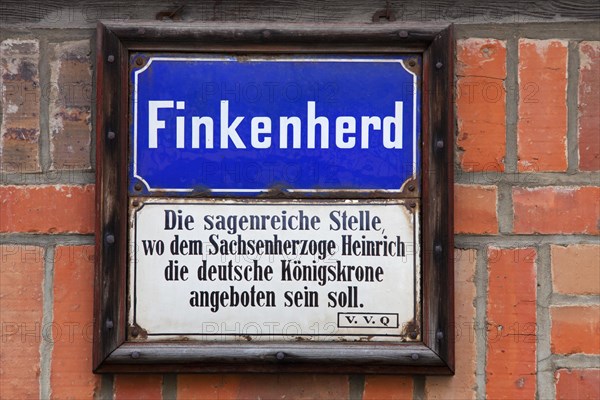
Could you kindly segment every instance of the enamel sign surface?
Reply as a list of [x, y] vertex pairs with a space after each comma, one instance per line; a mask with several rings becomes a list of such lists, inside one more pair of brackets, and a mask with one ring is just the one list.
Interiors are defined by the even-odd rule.
[[417, 76], [410, 68], [420, 63], [420, 57], [415, 55], [369, 57], [365, 56], [247, 57], [215, 56], [155, 56], [133, 55], [130, 62], [134, 67], [130, 73], [132, 118], [130, 144], [129, 190], [131, 194], [210, 192], [214, 194], [259, 194], [275, 187], [304, 192], [341, 190], [399, 192], [404, 182], [417, 176], [420, 156], [420, 103]]
[[205, 340], [409, 340], [418, 338], [418, 307], [420, 272], [417, 211], [403, 200], [345, 201], [254, 201], [250, 204], [241, 200], [173, 200], [149, 199], [135, 209], [131, 228], [133, 261], [130, 268], [132, 301], [129, 322], [143, 331], [144, 338], [157, 340], [182, 336]]
[[[133, 54], [130, 59], [131, 128], [128, 177], [129, 207], [129, 323], [134, 340], [182, 340], [227, 341], [237, 340], [390, 341], [400, 342], [421, 340], [420, 167], [420, 103], [417, 76], [421, 56], [287, 56], [257, 57], [157, 55]], [[288, 193], [285, 200], [259, 198], [274, 188]]]

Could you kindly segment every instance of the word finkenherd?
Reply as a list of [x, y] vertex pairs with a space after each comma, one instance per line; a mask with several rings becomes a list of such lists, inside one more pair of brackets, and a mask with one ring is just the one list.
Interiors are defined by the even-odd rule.
[[[341, 149], [351, 149], [358, 146], [363, 149], [369, 149], [370, 135], [378, 135], [386, 149], [401, 149], [403, 145], [403, 101], [394, 101], [394, 115], [385, 117], [373, 116], [362, 116], [358, 118], [351, 116], [337, 116], [333, 122], [323, 115], [317, 116], [317, 102], [307, 101], [305, 116], [280, 116], [278, 120], [267, 116], [237, 116], [231, 120], [229, 101], [221, 100], [220, 106], [218, 143], [215, 143], [215, 119], [210, 116], [191, 116], [181, 115], [165, 120], [159, 118], [159, 110], [168, 109], [185, 110], [186, 102], [169, 100], [150, 100], [148, 104], [148, 148], [173, 145], [163, 140], [159, 140], [161, 130], [168, 129], [172, 131], [174, 123], [176, 135], [175, 147], [183, 149], [187, 147], [211, 149], [216, 148], [227, 149], [231, 147], [237, 149], [246, 149], [248, 145], [256, 149], [280, 148], [285, 149], [289, 148], [328, 149], [330, 145], [330, 135], [333, 136], [332, 145]], [[249, 139], [243, 140], [237, 129], [244, 132], [250, 132]], [[317, 147], [317, 126], [320, 131], [320, 142]], [[292, 135], [291, 146], [288, 142], [290, 130]], [[201, 140], [201, 129], [204, 133], [204, 141]], [[191, 131], [191, 143], [187, 136]]]

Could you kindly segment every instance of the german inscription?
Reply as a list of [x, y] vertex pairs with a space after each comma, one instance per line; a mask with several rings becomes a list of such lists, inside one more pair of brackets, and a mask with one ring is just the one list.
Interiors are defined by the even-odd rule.
[[203, 340], [398, 340], [417, 339], [418, 302], [420, 275], [418, 236], [418, 207], [403, 200], [347, 201], [259, 201], [224, 200], [214, 201], [170, 199], [147, 199], [132, 211], [130, 280], [131, 288], [130, 322], [146, 332], [149, 340], [177, 336], [188, 336]]

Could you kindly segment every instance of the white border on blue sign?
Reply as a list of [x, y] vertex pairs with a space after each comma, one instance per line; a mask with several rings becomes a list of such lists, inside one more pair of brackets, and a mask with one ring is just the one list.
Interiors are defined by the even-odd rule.
[[[149, 192], [193, 192], [194, 189], [188, 188], [152, 188], [146, 180], [137, 173], [137, 115], [138, 93], [138, 76], [143, 72], [149, 68], [153, 61], [217, 61], [232, 62], [236, 61], [236, 57], [214, 57], [196, 58], [174, 57], [150, 57], [145, 66], [134, 73], [134, 124], [133, 173], [133, 177], [143, 182]], [[335, 58], [295, 58], [289, 57], [273, 59], [254, 57], [250, 61], [273, 62], [286, 62], [290, 61], [299, 62], [390, 62], [399, 62], [407, 72], [413, 76], [413, 157], [412, 161], [413, 169], [413, 179], [416, 179], [417, 143], [417, 76], [405, 66], [403, 60], [393, 59], [363, 59], [359, 58], [355, 59]], [[339, 192], [370, 192], [374, 190], [396, 193], [400, 192], [404, 189], [401, 187], [397, 189], [286, 189], [290, 192], [328, 192], [332, 191]], [[211, 189], [212, 192], [247, 193], [258, 193], [267, 192], [271, 189], [266, 188], [264, 189]]]

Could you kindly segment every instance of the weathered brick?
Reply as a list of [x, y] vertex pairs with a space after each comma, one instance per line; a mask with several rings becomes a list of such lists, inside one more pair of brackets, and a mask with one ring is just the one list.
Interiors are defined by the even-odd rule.
[[39, 399], [40, 350], [42, 331], [43, 297], [42, 289], [44, 272], [44, 250], [40, 247], [20, 245], [0, 245], [0, 323], [1, 327], [0, 348], [0, 399]]
[[504, 82], [506, 78], [506, 45], [503, 40], [470, 38], [458, 41], [457, 48], [457, 90], [458, 96], [456, 108], [457, 112], [458, 130], [457, 145], [459, 150], [458, 159], [462, 169], [466, 171], [503, 171], [506, 143], [506, 94]]
[[50, 382], [51, 390], [53, 399], [92, 399], [99, 382], [99, 376], [92, 374], [92, 357], [94, 272], [94, 246], [58, 246], [55, 251], [54, 267], [53, 316], [53, 326], [52, 333], [53, 345]]
[[582, 42], [579, 47], [580, 62], [578, 100], [578, 108], [579, 112], [578, 119], [579, 166], [580, 170], [591, 171], [595, 171], [600, 170], [600, 96], [597, 95], [600, 93], [600, 41], [594, 41], [592, 42]]
[[369, 400], [392, 399], [397, 400], [413, 400], [413, 378], [409, 376], [393, 375], [365, 375], [365, 385], [362, 400]]
[[506, 42], [501, 40], [486, 38], [469, 38], [457, 41], [457, 57], [456, 74], [459, 76], [473, 76], [486, 77], [494, 79], [503, 80], [506, 78]]
[[177, 375], [177, 399], [188, 400], [237, 399], [238, 395], [241, 377], [238, 375], [201, 375]]
[[595, 400], [600, 399], [600, 369], [569, 370], [565, 369], [560, 369], [555, 372], [556, 390], [556, 400]]
[[497, 204], [497, 188], [494, 186], [482, 186], [458, 184], [454, 186], [454, 210], [455, 232], [460, 233], [487, 234], [496, 234], [498, 231], [498, 224], [496, 208]]
[[94, 233], [94, 218], [95, 210], [94, 185], [80, 186], [48, 186], [0, 186], [0, 232], [60, 233]]
[[277, 374], [275, 375], [263, 375], [256, 377], [244, 375], [241, 378], [238, 397], [242, 399], [251, 398], [287, 398], [302, 398], [327, 399], [348, 398], [349, 393], [348, 384], [348, 377], [344, 375], [300, 374], [288, 375], [290, 374]]
[[519, 44], [519, 65], [518, 70], [519, 94], [517, 136], [518, 146], [518, 171], [565, 171], [567, 167], [566, 145], [567, 119], [566, 93], [567, 89], [567, 59], [568, 49], [566, 41], [556, 40], [538, 40], [520, 39]]
[[92, 92], [92, 79], [90, 61], [90, 45], [89, 40], [81, 40], [54, 44], [50, 46], [51, 60], [51, 90], [50, 115], [49, 119], [51, 140], [52, 169], [90, 169], [91, 112]]
[[600, 198], [600, 187], [541, 187], [537, 188], [513, 188], [514, 217], [514, 232], [528, 234], [534, 233], [551, 234], [562, 234], [577, 233], [598, 235], [600, 222], [600, 208], [598, 204], [598, 198]]
[[297, 399], [329, 399], [348, 398], [348, 377], [343, 375], [289, 374], [274, 374], [266, 375], [178, 375], [177, 398], [188, 400], [237, 399]]
[[162, 375], [115, 375], [114, 392], [114, 400], [162, 400]]
[[573, 354], [577, 353], [594, 354], [600, 354], [600, 306], [555, 306], [550, 308], [551, 324], [551, 349], [554, 354]]
[[552, 276], [553, 288], [554, 292], [564, 294], [591, 295], [596, 294], [600, 294], [600, 245], [576, 245], [562, 246], [552, 245], [551, 250]]
[[425, 389], [426, 399], [431, 400], [464, 400], [476, 398], [476, 333], [474, 301], [476, 297], [476, 290], [474, 281], [476, 265], [476, 250], [460, 250], [456, 249], [455, 254], [455, 319], [456, 331], [455, 346], [456, 360], [455, 373], [454, 377], [427, 376]]
[[0, 43], [0, 83], [2, 98], [2, 124], [0, 130], [0, 171], [17, 173], [36, 172], [41, 170], [39, 162], [39, 139], [40, 131], [39, 112], [40, 108], [39, 61], [39, 41], [31, 39], [7, 39]]
[[486, 388], [488, 399], [535, 399], [536, 389], [536, 286], [535, 250], [530, 248], [510, 249], [490, 248], [488, 256], [488, 298], [487, 313], [488, 323], [486, 373]]

